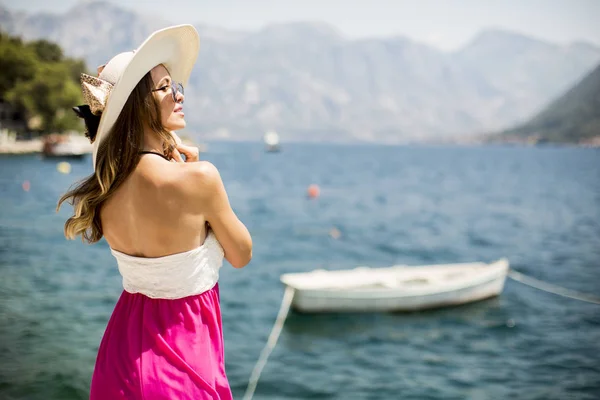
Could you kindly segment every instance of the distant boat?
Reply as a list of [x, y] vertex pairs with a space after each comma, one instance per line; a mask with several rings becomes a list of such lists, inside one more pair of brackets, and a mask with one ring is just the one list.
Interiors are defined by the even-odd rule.
[[44, 137], [42, 151], [44, 157], [53, 158], [75, 158], [79, 159], [84, 157], [87, 154], [91, 152], [92, 148], [88, 140], [84, 136], [71, 135], [51, 134]]
[[280, 143], [279, 135], [274, 131], [269, 131], [267, 132], [266, 132], [263, 139], [265, 146], [266, 151], [269, 152], [277, 152], [281, 150]]
[[464, 304], [481, 300], [499, 295], [503, 289], [509, 266], [507, 258], [489, 264], [481, 262], [473, 263], [432, 265], [411, 267], [405, 266], [395, 266], [384, 268], [359, 267], [351, 270], [328, 271], [324, 270], [316, 270], [311, 272], [284, 274], [280, 278], [284, 284], [295, 289], [292, 307], [298, 311], [310, 313], [329, 312], [375, 312], [412, 311]]

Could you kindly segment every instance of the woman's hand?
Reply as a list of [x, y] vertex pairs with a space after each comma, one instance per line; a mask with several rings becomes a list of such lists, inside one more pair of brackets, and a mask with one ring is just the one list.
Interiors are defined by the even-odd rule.
[[[171, 133], [175, 141], [175, 148], [172, 152], [172, 158], [174, 162], [195, 162], [199, 161], [199, 151], [198, 147], [184, 145], [180, 137], [173, 131]], [[185, 161], [181, 156], [182, 153], [185, 157]]]
[[199, 161], [199, 151], [198, 147], [184, 145], [184, 144], [180, 143], [175, 147], [177, 148], [173, 151], [178, 153], [179, 158], [181, 158], [181, 154], [182, 154], [186, 157], [185, 162], [195, 162]]

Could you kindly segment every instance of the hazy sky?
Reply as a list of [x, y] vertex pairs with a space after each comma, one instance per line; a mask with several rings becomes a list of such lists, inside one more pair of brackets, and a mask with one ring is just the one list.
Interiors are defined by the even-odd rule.
[[[160, 16], [174, 23], [205, 23], [234, 29], [255, 30], [269, 23], [307, 20], [327, 22], [336, 27], [349, 38], [401, 35], [448, 50], [452, 50], [465, 44], [478, 32], [489, 27], [504, 28], [561, 44], [583, 39], [600, 46], [600, 0], [417, 0], [257, 0], [180, 0], [176, 1], [152, 0], [119, 0], [110, 2], [146, 14]], [[3, 5], [11, 10], [38, 11], [62, 13], [82, 0], [0, 0]]]

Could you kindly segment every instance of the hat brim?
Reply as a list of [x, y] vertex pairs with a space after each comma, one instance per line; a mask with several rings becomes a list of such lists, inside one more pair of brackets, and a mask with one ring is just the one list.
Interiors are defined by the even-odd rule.
[[135, 87], [144, 76], [157, 65], [163, 64], [169, 72], [173, 81], [186, 85], [194, 65], [198, 56], [200, 43], [198, 32], [192, 25], [187, 24], [169, 27], [152, 33], [135, 51], [129, 63], [118, 80], [114, 85], [108, 98], [106, 106], [102, 113], [96, 137], [93, 146], [93, 166], [95, 167], [98, 149], [101, 143], [106, 137], [115, 123], [129, 96]]

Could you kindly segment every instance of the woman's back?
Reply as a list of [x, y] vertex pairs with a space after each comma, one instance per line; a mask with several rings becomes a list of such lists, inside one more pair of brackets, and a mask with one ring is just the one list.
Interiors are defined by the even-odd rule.
[[[111, 248], [125, 254], [141, 257], [159, 257], [184, 252], [199, 247], [204, 242], [206, 235], [206, 219], [202, 212], [202, 199], [194, 199], [185, 191], [181, 190], [181, 182], [177, 181], [185, 171], [180, 171], [187, 166], [169, 162], [155, 154], [142, 155], [135, 170], [102, 207], [100, 216], [104, 235]], [[203, 182], [185, 182], [186, 185], [201, 185]]]

